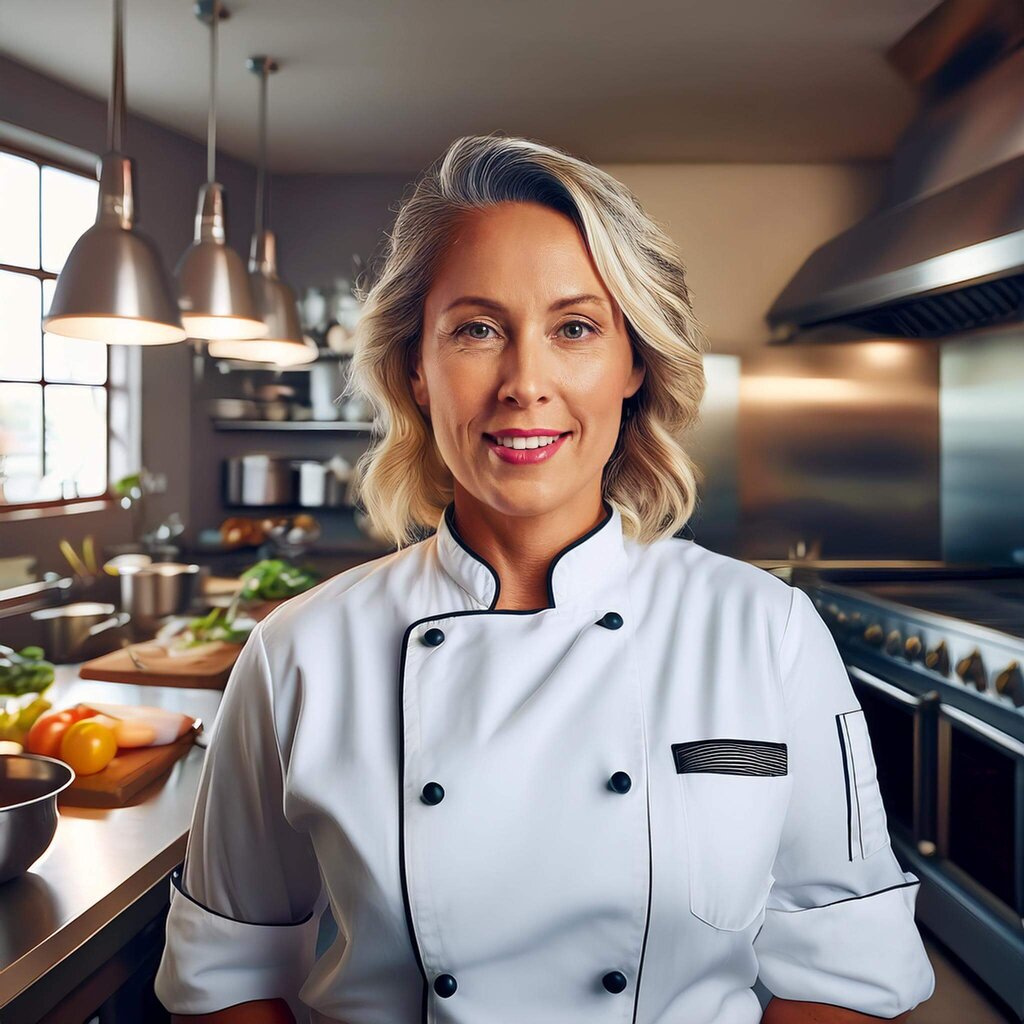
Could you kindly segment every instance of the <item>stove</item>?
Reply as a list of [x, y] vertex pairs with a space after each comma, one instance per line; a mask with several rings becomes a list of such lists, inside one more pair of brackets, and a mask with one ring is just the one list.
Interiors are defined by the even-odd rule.
[[794, 566], [791, 581], [808, 593], [835, 638], [869, 728], [893, 848], [901, 862], [921, 879], [916, 916], [963, 960], [1015, 1016], [1024, 1022], [1024, 568], [932, 565], [821, 567], [808, 571]]

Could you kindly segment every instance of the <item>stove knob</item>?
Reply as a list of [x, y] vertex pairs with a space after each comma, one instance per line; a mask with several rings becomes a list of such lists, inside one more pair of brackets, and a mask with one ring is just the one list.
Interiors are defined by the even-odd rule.
[[866, 628], [863, 634], [863, 638], [865, 642], [873, 646], [880, 646], [884, 638], [884, 634], [881, 626], [877, 623], [873, 623]]
[[944, 676], [949, 675], [950, 665], [948, 652], [945, 641], [941, 641], [933, 649], [927, 652], [924, 659], [926, 667]]
[[971, 683], [980, 691], [984, 692], [987, 688], [987, 673], [980, 653], [976, 647], [969, 655], [958, 662], [956, 668], [956, 673], [964, 683]]
[[902, 637], [899, 631], [894, 629], [886, 637], [884, 647], [886, 653], [894, 657], [900, 654], [902, 650]]
[[923, 644], [920, 636], [909, 636], [904, 643], [904, 655], [908, 660], [912, 661], [921, 660], [923, 652]]
[[995, 689], [1001, 694], [1011, 698], [1015, 706], [1020, 707], [1024, 706], [1024, 678], [1018, 661], [1014, 660], [1001, 672], [995, 677]]

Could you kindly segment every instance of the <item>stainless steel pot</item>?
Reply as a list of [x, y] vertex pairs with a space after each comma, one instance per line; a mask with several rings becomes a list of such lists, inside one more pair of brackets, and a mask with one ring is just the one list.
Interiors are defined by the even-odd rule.
[[253, 453], [225, 460], [225, 493], [227, 504], [237, 506], [273, 506], [294, 504], [296, 497], [295, 471], [292, 458], [258, 453]]
[[76, 776], [71, 767], [58, 759], [32, 754], [2, 754], [0, 758], [0, 884], [23, 874], [46, 850], [52, 841], [58, 822], [57, 795], [73, 783]]
[[48, 660], [59, 663], [72, 662], [100, 655], [116, 648], [120, 643], [119, 631], [130, 621], [127, 613], [117, 613], [114, 604], [91, 602], [76, 602], [70, 604], [34, 611], [30, 618], [43, 624], [45, 640], [43, 644]]
[[338, 476], [327, 463], [312, 461], [302, 461], [297, 464], [299, 487], [298, 503], [304, 507], [344, 507], [347, 503], [348, 481]]
[[200, 590], [203, 567], [193, 564], [155, 562], [149, 565], [125, 568], [119, 573], [122, 609], [130, 616], [134, 634], [138, 636], [156, 631], [168, 617], [186, 614]]

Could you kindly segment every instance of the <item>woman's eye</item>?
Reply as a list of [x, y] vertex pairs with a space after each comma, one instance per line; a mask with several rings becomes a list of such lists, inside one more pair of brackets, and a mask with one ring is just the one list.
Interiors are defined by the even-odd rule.
[[[583, 328], [592, 333], [597, 333], [595, 328], [587, 322], [581, 320], [567, 321], [560, 329], [564, 330], [568, 328]], [[570, 340], [580, 340], [587, 335], [584, 333], [574, 333], [571, 335], [564, 335]]]
[[494, 330], [488, 324], [481, 322], [472, 322], [460, 328], [456, 333], [459, 334], [466, 334], [475, 340], [490, 340], [488, 335], [477, 333], [469, 333], [475, 329]]

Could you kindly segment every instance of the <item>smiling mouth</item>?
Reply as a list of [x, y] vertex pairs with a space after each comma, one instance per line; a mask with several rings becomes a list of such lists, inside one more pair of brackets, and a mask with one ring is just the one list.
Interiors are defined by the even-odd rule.
[[566, 431], [561, 433], [553, 433], [549, 435], [519, 436], [505, 436], [501, 441], [497, 436], [485, 432], [483, 436], [490, 443], [514, 450], [532, 450], [547, 447], [570, 435], [572, 431]]

